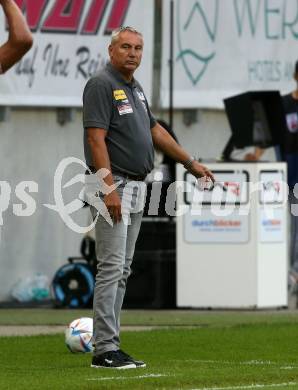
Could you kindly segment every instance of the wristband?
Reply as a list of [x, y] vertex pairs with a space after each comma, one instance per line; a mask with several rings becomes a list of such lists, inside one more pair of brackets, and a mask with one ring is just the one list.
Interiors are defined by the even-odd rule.
[[184, 168], [187, 170], [189, 170], [191, 167], [194, 160], [195, 162], [195, 159], [192, 155], [188, 160], [183, 163]]

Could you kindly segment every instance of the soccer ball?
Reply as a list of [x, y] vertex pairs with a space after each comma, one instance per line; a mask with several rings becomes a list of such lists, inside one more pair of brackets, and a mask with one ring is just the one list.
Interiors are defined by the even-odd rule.
[[75, 353], [79, 352], [83, 353], [92, 352], [93, 350], [92, 340], [93, 332], [93, 319], [86, 317], [82, 317], [71, 322], [65, 331], [65, 341], [66, 345], [71, 352]]

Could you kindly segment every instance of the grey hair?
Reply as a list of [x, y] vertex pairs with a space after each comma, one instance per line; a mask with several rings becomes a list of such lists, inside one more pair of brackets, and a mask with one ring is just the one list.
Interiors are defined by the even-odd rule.
[[120, 33], [123, 32], [127, 31], [140, 35], [142, 37], [143, 37], [142, 33], [138, 31], [134, 28], [129, 26], [123, 26], [125, 27], [120, 27], [113, 31], [111, 37], [111, 44], [113, 44], [118, 40], [119, 36]]

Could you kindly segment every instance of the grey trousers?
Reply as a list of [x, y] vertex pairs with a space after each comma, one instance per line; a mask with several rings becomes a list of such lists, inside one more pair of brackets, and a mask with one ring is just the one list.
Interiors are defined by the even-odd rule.
[[95, 207], [91, 207], [92, 215], [94, 219], [98, 215], [95, 227], [96, 245], [96, 249], [98, 264], [95, 284], [93, 305], [94, 321], [93, 325], [94, 329], [93, 334], [95, 347], [94, 354], [99, 355], [108, 351], [118, 350], [120, 347], [120, 314], [125, 293], [127, 280], [131, 272], [131, 265], [133, 258], [136, 241], [139, 233], [143, 212], [144, 199], [146, 186], [143, 182], [132, 182], [118, 175], [114, 177], [115, 182], [123, 181], [117, 190], [121, 197], [122, 211], [123, 218], [120, 222], [111, 226], [107, 221], [104, 215], [100, 215]]

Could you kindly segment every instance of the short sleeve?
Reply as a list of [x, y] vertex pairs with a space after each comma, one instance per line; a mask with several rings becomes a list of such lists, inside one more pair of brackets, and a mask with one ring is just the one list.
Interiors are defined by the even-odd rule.
[[84, 128], [91, 128], [89, 127], [102, 128], [108, 130], [112, 116], [112, 99], [110, 90], [109, 85], [101, 80], [95, 79], [90, 79], [86, 85], [84, 90], [83, 97], [83, 124]]
[[157, 121], [151, 111], [148, 105], [148, 111], [150, 122], [150, 128], [152, 129], [157, 123]]
[[152, 129], [157, 123], [157, 121], [151, 111], [148, 103], [147, 98], [146, 99], [146, 104], [149, 118], [150, 122], [150, 129]]

